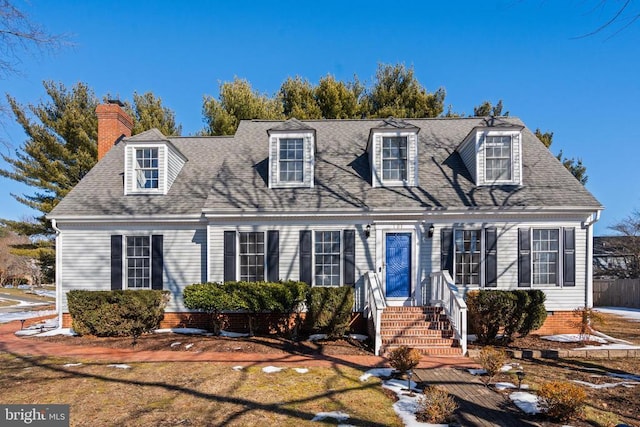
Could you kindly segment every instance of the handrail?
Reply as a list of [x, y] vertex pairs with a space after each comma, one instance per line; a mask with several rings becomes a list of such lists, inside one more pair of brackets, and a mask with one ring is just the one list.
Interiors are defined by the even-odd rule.
[[372, 320], [374, 328], [374, 354], [379, 356], [382, 343], [381, 334], [381, 324], [382, 312], [386, 307], [386, 303], [383, 295], [380, 281], [377, 274], [371, 271], [368, 271], [365, 276], [365, 315]]
[[454, 330], [455, 336], [459, 341], [463, 354], [467, 354], [467, 306], [458, 289], [448, 271], [440, 271], [431, 273], [431, 305], [438, 306], [443, 308]]

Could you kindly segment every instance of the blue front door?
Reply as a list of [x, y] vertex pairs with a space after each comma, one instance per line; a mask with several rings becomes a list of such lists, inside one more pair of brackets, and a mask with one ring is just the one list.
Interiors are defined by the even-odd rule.
[[386, 297], [395, 298], [408, 298], [410, 295], [411, 279], [410, 281], [411, 261], [411, 233], [387, 233], [385, 239], [386, 255]]

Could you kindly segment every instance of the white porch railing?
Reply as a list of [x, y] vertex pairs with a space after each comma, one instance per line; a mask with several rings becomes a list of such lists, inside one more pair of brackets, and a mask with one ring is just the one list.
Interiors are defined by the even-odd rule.
[[430, 304], [434, 306], [439, 306], [443, 308], [454, 330], [455, 336], [459, 341], [463, 355], [467, 353], [467, 306], [463, 298], [450, 275], [448, 271], [440, 271], [431, 274], [431, 295]]
[[370, 271], [365, 274], [365, 285], [364, 289], [365, 293], [365, 306], [364, 310], [365, 318], [373, 323], [374, 331], [374, 349], [375, 355], [379, 355], [382, 343], [381, 334], [381, 319], [384, 308], [386, 308], [386, 303], [383, 295], [380, 281], [377, 274], [374, 272]]

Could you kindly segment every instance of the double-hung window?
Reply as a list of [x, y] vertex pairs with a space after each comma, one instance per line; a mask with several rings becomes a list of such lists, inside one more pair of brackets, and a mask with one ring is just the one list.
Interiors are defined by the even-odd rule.
[[126, 281], [128, 288], [151, 288], [151, 247], [150, 236], [126, 236], [126, 272], [127, 276]]
[[135, 164], [136, 188], [139, 189], [159, 189], [159, 173], [158, 148], [140, 148], [135, 150], [136, 161]]
[[485, 180], [490, 182], [499, 181], [508, 181], [512, 180], [512, 139], [510, 135], [504, 136], [487, 136], [485, 143]]
[[279, 138], [279, 178], [280, 182], [303, 182], [304, 174], [304, 143], [303, 138]]
[[383, 180], [390, 181], [405, 181], [407, 178], [407, 137], [403, 136], [396, 136], [392, 137], [383, 137], [382, 142], [382, 164]]
[[315, 284], [319, 286], [337, 286], [341, 284], [341, 265], [340, 261], [341, 257], [341, 231], [315, 231]]
[[239, 246], [240, 270], [240, 280], [250, 282], [264, 281], [265, 277], [265, 241], [263, 232], [239, 232]]
[[558, 277], [559, 267], [559, 229], [532, 229], [532, 277], [533, 285], [551, 285], [555, 286], [559, 285]]
[[456, 229], [454, 232], [454, 240], [455, 262], [454, 267], [455, 283], [462, 285], [479, 286], [481, 275], [481, 242], [482, 230], [470, 230]]

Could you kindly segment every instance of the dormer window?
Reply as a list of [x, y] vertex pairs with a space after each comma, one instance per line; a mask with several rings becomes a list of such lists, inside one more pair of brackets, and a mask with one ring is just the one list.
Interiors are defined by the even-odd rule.
[[158, 148], [141, 148], [136, 150], [136, 163], [135, 172], [137, 189], [159, 189], [159, 173], [158, 152]]
[[512, 148], [512, 139], [511, 135], [496, 136], [487, 136], [485, 142], [485, 179], [488, 181], [512, 181]]
[[315, 130], [304, 123], [292, 118], [268, 130], [269, 140], [269, 188], [312, 188], [314, 184], [315, 146]]
[[303, 182], [304, 170], [304, 140], [301, 138], [281, 138], [279, 141], [279, 176], [280, 182], [295, 182], [299, 183]]
[[521, 156], [522, 150], [522, 127], [504, 123], [499, 126], [480, 126], [473, 129], [456, 149], [474, 181], [477, 186], [513, 185], [522, 185], [522, 160]]
[[407, 136], [397, 136], [395, 137], [383, 137], [382, 158], [382, 163], [383, 181], [406, 181], [407, 177]]
[[419, 128], [412, 124], [400, 119], [390, 118], [384, 120], [377, 126], [371, 129], [367, 149], [371, 171], [371, 183], [373, 187], [412, 187], [418, 185], [418, 136]]

